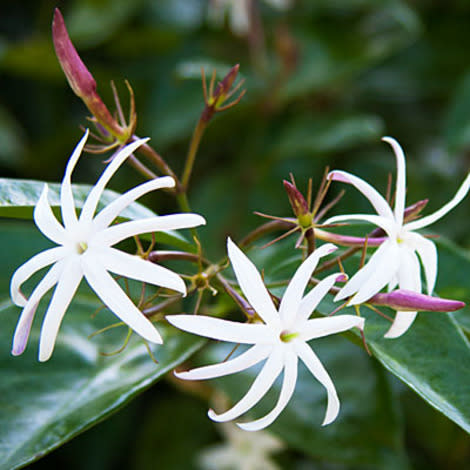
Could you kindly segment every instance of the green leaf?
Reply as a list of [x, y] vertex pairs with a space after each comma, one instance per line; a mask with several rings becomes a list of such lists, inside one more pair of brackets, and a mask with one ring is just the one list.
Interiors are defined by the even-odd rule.
[[[33, 215], [33, 211], [43, 189], [45, 183], [40, 181], [16, 179], [0, 178], [0, 217], [31, 219]], [[189, 242], [178, 232], [172, 231], [157, 232], [157, 241], [175, 246], [185, 250], [194, 250], [193, 245]], [[122, 211], [118, 220], [132, 220], [151, 217], [157, 215], [141, 204], [135, 202], [123, 211]], [[89, 185], [79, 185], [73, 185], [73, 192], [75, 199], [77, 208], [81, 208], [91, 188]], [[50, 203], [53, 208], [58, 208], [60, 204], [60, 184], [56, 183], [48, 183], [49, 189], [48, 197]], [[120, 195], [112, 190], [106, 189], [103, 194], [100, 200], [99, 210], [107, 205]]]
[[[403, 431], [396, 402], [392, 394], [388, 375], [362, 350], [337, 336], [313, 341], [309, 343], [328, 371], [336, 387], [341, 403], [340, 413], [336, 421], [325, 427], [321, 426], [326, 409], [326, 391], [303, 365], [299, 365], [299, 374], [295, 392], [287, 407], [268, 430], [277, 434], [292, 447], [315, 458], [331, 462], [358, 465], [362, 468], [379, 468], [384, 469], [409, 468], [403, 448]], [[246, 393], [256, 374], [252, 368], [245, 372], [217, 380], [217, 382], [234, 403]], [[237, 421], [241, 422], [265, 415], [274, 407], [280, 391], [279, 379], [272, 390], [254, 409]], [[218, 347], [205, 364], [223, 361], [230, 351], [230, 348]]]
[[[151, 347], [159, 362], [158, 366], [152, 361], [143, 342], [134, 334], [123, 353], [107, 357], [99, 353], [116, 351], [123, 343], [128, 330], [122, 326], [88, 339], [90, 334], [117, 320], [114, 316], [102, 310], [94, 318], [93, 314], [101, 306], [95, 297], [80, 293], [74, 298], [60, 330], [55, 351], [50, 361], [41, 364], [36, 359], [39, 330], [41, 318], [36, 319], [28, 348], [24, 355], [16, 358], [9, 355], [11, 340], [20, 309], [11, 304], [7, 294], [10, 275], [14, 269], [29, 256], [45, 247], [45, 242], [24, 223], [2, 223], [0, 240], [3, 247], [12, 247], [16, 249], [4, 249], [2, 270], [0, 274], [0, 308], [3, 321], [0, 333], [0, 469], [11, 470], [27, 464], [39, 458], [105, 418], [151, 385], [164, 374], [186, 359], [204, 343], [200, 340], [159, 326], [165, 341], [164, 345]], [[42, 316], [45, 304], [38, 307], [38, 317]]]

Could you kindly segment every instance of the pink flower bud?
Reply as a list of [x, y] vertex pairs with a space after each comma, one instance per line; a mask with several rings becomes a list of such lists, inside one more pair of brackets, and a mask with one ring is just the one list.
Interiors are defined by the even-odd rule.
[[367, 303], [386, 306], [399, 311], [422, 311], [445, 312], [450, 312], [458, 310], [465, 306], [464, 302], [431, 296], [403, 289], [399, 289], [388, 293], [379, 293], [372, 297]]
[[62, 14], [58, 8], [56, 8], [52, 25], [53, 42], [59, 62], [74, 93], [81, 98], [91, 113], [102, 126], [115, 137], [127, 139], [126, 129], [123, 129], [112, 116], [96, 90], [97, 86], [96, 82], [91, 74], [79, 56], [69, 37]]
[[76, 95], [83, 99], [95, 93], [96, 89], [96, 83], [93, 77], [79, 56], [74, 46], [71, 41], [66, 28], [63, 17], [59, 9], [55, 8], [54, 17], [52, 25], [52, 33], [54, 46], [59, 62], [72, 89]]
[[309, 214], [309, 210], [307, 202], [304, 197], [296, 187], [295, 185], [284, 179], [283, 183], [289, 199], [291, 206], [296, 217], [301, 217]]

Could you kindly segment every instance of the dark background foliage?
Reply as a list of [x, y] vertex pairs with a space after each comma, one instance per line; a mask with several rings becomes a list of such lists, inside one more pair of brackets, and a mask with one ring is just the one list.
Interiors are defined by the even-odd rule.
[[[0, 175], [59, 181], [68, 155], [81, 134], [78, 126], [85, 123], [86, 109], [68, 87], [53, 51], [50, 28], [54, 6], [60, 6], [75, 45], [98, 82], [98, 91], [111, 106], [112, 98], [109, 81], [114, 80], [122, 96], [126, 97], [124, 79], [130, 80], [136, 94], [139, 136], [151, 136], [153, 145], [177, 171], [182, 168], [191, 133], [203, 105], [199, 68], [224, 70], [238, 62], [247, 92], [240, 105], [213, 119], [201, 145], [190, 193], [193, 208], [207, 216], [206, 242], [213, 256], [221, 256], [227, 234], [237, 238], [260, 222], [253, 210], [288, 216], [289, 207], [281, 183], [292, 171], [300, 188], [305, 188], [309, 177], [319, 182], [325, 165], [350, 170], [385, 190], [388, 171], [394, 171], [394, 160], [390, 149], [379, 140], [384, 134], [396, 137], [406, 150], [408, 167], [408, 202], [430, 197], [429, 210], [439, 207], [451, 197], [469, 165], [470, 135], [470, 64], [468, 55], [470, 10], [469, 1], [393, 0], [297, 0], [289, 10], [280, 12], [261, 0], [258, 4], [263, 30], [262, 41], [234, 35], [227, 26], [216, 28], [207, 21], [207, 2], [200, 0], [80, 0], [59, 2], [24, 0], [0, 4]], [[207, 403], [177, 390], [171, 383], [160, 383], [113, 417], [63, 447], [30, 468], [110, 469], [193, 468], [196, 453], [221, 437], [205, 416]], [[405, 447], [412, 469], [463, 469], [470, 459], [470, 442], [466, 434], [386, 374], [393, 394], [399, 399], [398, 419], [403, 427]], [[432, 228], [468, 248], [470, 221], [467, 203]], [[336, 464], [298, 452], [284, 451], [277, 458], [283, 468], [316, 469], [366, 468], [361, 465]], [[92, 183], [101, 165], [100, 157], [90, 156], [79, 168], [75, 181]], [[132, 169], [125, 169], [113, 183], [116, 191], [135, 183], [136, 176]], [[367, 209], [367, 202], [350, 190], [350, 209]], [[172, 208], [170, 199], [158, 198], [157, 211]], [[369, 440], [368, 429], [358, 431], [362, 440]]]

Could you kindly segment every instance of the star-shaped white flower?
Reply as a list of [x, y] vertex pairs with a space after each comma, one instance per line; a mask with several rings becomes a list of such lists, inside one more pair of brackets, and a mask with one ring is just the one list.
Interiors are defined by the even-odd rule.
[[[365, 302], [387, 285], [390, 291], [397, 286], [402, 289], [418, 292], [422, 292], [420, 261], [423, 266], [428, 294], [432, 294], [437, 274], [437, 252], [435, 243], [414, 231], [430, 225], [442, 217], [459, 204], [466, 195], [470, 187], [470, 173], [466, 178], [453, 198], [439, 210], [420, 219], [404, 223], [406, 180], [405, 156], [402, 149], [396, 140], [390, 137], [384, 137], [383, 140], [391, 145], [395, 153], [397, 164], [397, 175], [394, 211], [387, 202], [370, 184], [360, 178], [343, 171], [333, 171], [328, 175], [329, 179], [350, 184], [357, 188], [371, 203], [378, 215], [357, 214], [337, 216], [327, 219], [326, 224], [353, 220], [361, 220], [373, 223], [384, 230], [388, 237], [372, 256], [366, 265], [359, 270], [339, 292], [335, 299], [336, 301], [352, 296], [349, 303], [353, 305]], [[397, 311], [395, 319], [385, 337], [396, 338], [405, 333], [415, 319], [417, 312], [411, 311]]]
[[297, 379], [298, 358], [300, 358], [318, 381], [327, 389], [328, 403], [323, 425], [331, 423], [337, 416], [339, 409], [339, 402], [334, 384], [318, 358], [306, 342], [310, 340], [345, 331], [353, 327], [363, 329], [364, 319], [354, 315], [341, 315], [332, 317], [309, 319], [311, 314], [341, 274], [333, 274], [325, 278], [304, 297], [303, 293], [320, 258], [337, 249], [333, 244], [326, 244], [316, 250], [300, 265], [286, 289], [279, 307], [277, 311], [259, 273], [254, 265], [232, 241], [228, 238], [228, 253], [238, 282], [249, 303], [264, 323], [241, 323], [211, 317], [194, 315], [174, 315], [166, 317], [169, 322], [182, 330], [218, 340], [244, 344], [252, 344], [253, 346], [235, 358], [222, 363], [199, 368], [186, 372], [175, 373], [177, 377], [189, 380], [208, 379], [227, 375], [242, 371], [266, 359], [263, 367], [247, 393], [234, 407], [218, 416], [213, 410], [209, 410], [209, 416], [213, 421], [222, 422], [234, 420], [257, 404], [271, 387], [283, 370], [283, 382], [278, 402], [270, 413], [256, 421], [237, 424], [244, 430], [253, 431], [265, 428], [275, 420], [285, 407], [293, 394]]
[[[204, 218], [196, 214], [175, 214], [130, 221], [110, 226], [117, 216], [134, 201], [143, 195], [156, 189], [173, 187], [175, 183], [171, 177], [160, 177], [142, 184], [124, 193], [94, 216], [100, 198], [107, 183], [122, 163], [141, 145], [149, 139], [141, 139], [124, 147], [115, 155], [87, 197], [78, 218], [76, 213], [71, 183], [71, 174], [80, 156], [88, 136], [88, 130], [76, 147], [67, 165], [60, 192], [60, 202], [63, 226], [55, 217], [48, 201], [48, 185], [45, 185], [34, 211], [34, 221], [41, 232], [58, 246], [39, 253], [17, 269], [11, 279], [11, 297], [14, 303], [23, 308], [14, 336], [12, 350], [13, 355], [22, 354], [26, 346], [35, 312], [42, 297], [53, 287], [57, 285], [46, 312], [40, 333], [39, 361], [47, 361], [51, 356], [62, 319], [83, 277], [105, 305], [118, 317], [146, 340], [156, 343], [162, 343], [162, 338], [151, 322], [141, 313], [108, 272], [171, 289], [186, 294], [186, 287], [179, 275], [165, 268], [113, 248], [118, 242], [135, 235], [158, 231], [194, 227], [205, 223]], [[20, 290], [23, 283], [39, 270], [52, 264], [52, 266], [27, 299]]]

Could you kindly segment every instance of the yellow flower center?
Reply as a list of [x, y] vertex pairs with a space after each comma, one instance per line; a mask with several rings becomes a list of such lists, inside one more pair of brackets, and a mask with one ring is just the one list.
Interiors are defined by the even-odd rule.
[[79, 242], [76, 247], [77, 249], [78, 254], [83, 254], [88, 248], [88, 247], [87, 243], [82, 241], [83, 242]]
[[294, 332], [294, 333], [286, 331], [282, 331], [284, 332], [281, 332], [280, 337], [281, 341], [287, 343], [296, 338], [299, 334], [300, 333]]

